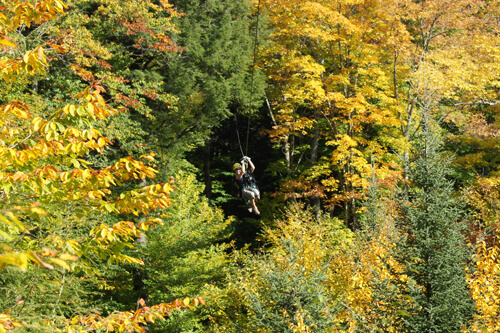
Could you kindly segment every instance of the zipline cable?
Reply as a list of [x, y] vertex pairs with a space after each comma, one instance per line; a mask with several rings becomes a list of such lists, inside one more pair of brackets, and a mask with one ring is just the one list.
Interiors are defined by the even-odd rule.
[[[235, 117], [236, 125], [237, 137], [240, 150], [242, 154], [242, 157], [246, 156], [243, 151], [240, 139], [239, 129], [238, 122], [238, 113], [236, 110]], [[247, 145], [248, 147], [248, 143], [247, 141]]]
[[246, 143], [245, 156], [249, 155], [248, 154], [248, 148], [249, 136], [250, 122], [250, 118], [248, 118], [247, 126], [247, 130]]
[[[258, 40], [258, 30], [259, 26], [260, 8], [261, 0], [258, 1], [258, 2], [255, 32], [254, 38], [253, 59], [252, 69], [251, 76], [250, 102], [250, 110], [253, 106], [254, 84], [254, 77], [256, 61], [256, 52]], [[245, 154], [243, 151], [240, 139], [239, 128], [238, 123], [238, 119], [237, 115], [238, 111], [236, 111], [235, 115], [237, 135], [239, 147], [243, 157], [248, 155], [249, 129], [250, 131], [250, 117], [248, 117], [247, 129], [245, 149]]]
[[[254, 77], [256, 62], [257, 47], [258, 41], [259, 20], [260, 14], [260, 8], [261, 0], [259, 0], [258, 3], [256, 17], [256, 22], [254, 40], [253, 56], [253, 60], [251, 78], [250, 104], [250, 108], [253, 109], [253, 105], [254, 85]], [[246, 149], [245, 151], [247, 155], [248, 153], [249, 132], [250, 128], [250, 116], [248, 119], [247, 128]]]

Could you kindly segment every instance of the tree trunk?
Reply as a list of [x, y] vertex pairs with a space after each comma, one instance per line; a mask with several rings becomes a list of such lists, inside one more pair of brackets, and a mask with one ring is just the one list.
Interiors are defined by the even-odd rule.
[[[315, 123], [313, 140], [311, 144], [311, 153], [310, 157], [312, 164], [316, 164], [318, 160], [319, 133], [319, 128], [318, 121], [320, 117], [319, 113], [317, 111], [315, 114], [315, 118], [316, 122]], [[311, 201], [314, 208], [316, 219], [319, 219], [321, 211], [321, 201], [319, 196], [317, 195], [316, 195], [312, 197]], [[320, 185], [316, 182], [314, 186], [316, 186]]]
[[203, 155], [204, 165], [203, 170], [204, 174], [205, 190], [205, 194], [208, 199], [211, 200], [212, 194], [212, 190], [211, 171], [211, 167], [212, 149], [213, 149], [212, 145], [212, 141], [211, 139], [207, 139], [205, 143], [205, 149]]
[[290, 142], [290, 148], [289, 152], [290, 160], [290, 174], [293, 178], [294, 172], [294, 162], [295, 144], [295, 136], [293, 133]]

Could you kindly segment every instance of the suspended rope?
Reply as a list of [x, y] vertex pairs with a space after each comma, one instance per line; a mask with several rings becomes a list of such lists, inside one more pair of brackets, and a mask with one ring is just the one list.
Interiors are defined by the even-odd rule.
[[248, 118], [247, 127], [246, 143], [245, 156], [249, 155], [248, 154], [248, 148], [249, 136], [250, 122], [250, 118]]
[[256, 23], [254, 39], [253, 57], [253, 61], [251, 77], [251, 97], [250, 102], [252, 107], [253, 102], [253, 98], [254, 86], [253, 88], [254, 82], [254, 76], [256, 61], [257, 48], [258, 40], [259, 19], [260, 15], [260, 6], [261, 0], [259, 0], [258, 3], [256, 18]]
[[[239, 129], [238, 120], [238, 115], [237, 117], [238, 112], [236, 111], [235, 115], [236, 127], [237, 137], [238, 143], [242, 156], [242, 157], [246, 156], [244, 152], [243, 151], [240, 139]], [[247, 139], [247, 148], [248, 146], [248, 137]]]
[[[258, 3], [256, 17], [256, 22], [254, 39], [253, 56], [253, 60], [251, 76], [250, 102], [250, 108], [252, 111], [253, 107], [254, 85], [254, 76], [256, 63], [256, 59], [258, 39], [259, 20], [260, 14], [260, 8], [261, 0], [259, 0]], [[248, 155], [249, 129], [250, 131], [250, 117], [248, 117], [247, 129], [246, 144], [245, 154], [244, 156]]]
[[[260, 12], [260, 8], [261, 0], [258, 1], [256, 19], [256, 23], [254, 39], [253, 58], [252, 68], [251, 75], [250, 100], [250, 110], [253, 109], [254, 83], [254, 77], [256, 61], [256, 51], [258, 40], [258, 33]], [[240, 138], [239, 128], [238, 121], [238, 111], [236, 110], [235, 114], [235, 118], [237, 135], [238, 143], [242, 156], [243, 157], [248, 155], [249, 132], [250, 130], [250, 117], [248, 117], [247, 129], [246, 138], [245, 149], [245, 153], [243, 150]]]
[[236, 173], [236, 180], [242, 190], [242, 196], [250, 206], [249, 211], [259, 215], [260, 213], [256, 205], [256, 201], [260, 199], [260, 192], [257, 183], [253, 174], [255, 168], [252, 161], [248, 156], [248, 150], [250, 126], [250, 115], [252, 114], [254, 93], [254, 79], [255, 73], [258, 36], [260, 9], [261, 0], [259, 0], [257, 8], [253, 55], [253, 61], [251, 74], [250, 97], [247, 126], [246, 142], [245, 153], [243, 150], [240, 138], [238, 119], [238, 111], [236, 108], [235, 116], [236, 128], [238, 143], [242, 155], [241, 166], [238, 162], [233, 165], [233, 169]]

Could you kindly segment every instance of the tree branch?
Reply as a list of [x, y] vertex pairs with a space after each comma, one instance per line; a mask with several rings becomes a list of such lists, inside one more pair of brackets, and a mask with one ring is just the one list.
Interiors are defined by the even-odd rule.
[[496, 105], [500, 103], [500, 100], [477, 100], [479, 101], [472, 102], [468, 102], [452, 103], [452, 106], [466, 106], [483, 105], [487, 105], [492, 106]]

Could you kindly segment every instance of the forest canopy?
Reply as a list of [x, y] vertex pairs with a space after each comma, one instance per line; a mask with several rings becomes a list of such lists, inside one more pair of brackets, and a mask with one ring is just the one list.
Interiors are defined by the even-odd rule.
[[[488, 0], [230, 0], [0, 0], [0, 332], [477, 332], [500, 332], [500, 271], [498, 238], [500, 219], [500, 2]], [[260, 195], [254, 208], [238, 186], [238, 168], [249, 173], [254, 169]]]

